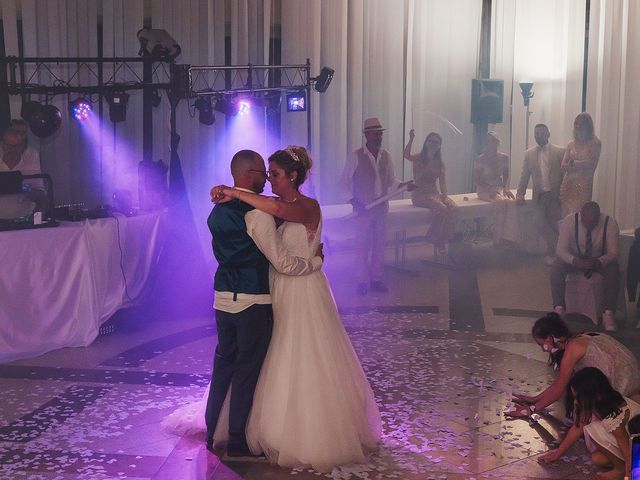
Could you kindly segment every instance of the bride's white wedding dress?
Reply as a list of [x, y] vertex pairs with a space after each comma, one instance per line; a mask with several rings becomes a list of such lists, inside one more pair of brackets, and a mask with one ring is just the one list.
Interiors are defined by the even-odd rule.
[[[270, 346], [261, 371], [247, 428], [247, 439], [251, 450], [256, 453], [263, 452], [271, 462], [283, 466], [309, 465], [317, 471], [328, 472], [338, 465], [365, 462], [365, 451], [375, 449], [380, 439], [381, 423], [379, 411], [372, 391], [342, 323], [326, 277], [322, 271], [302, 276], [288, 276], [270, 269], [270, 285], [274, 315], [274, 328]], [[303, 224], [285, 222], [278, 228], [278, 233], [289, 254], [310, 259], [315, 255], [321, 236], [321, 225], [316, 232], [308, 232]], [[204, 430], [204, 412], [205, 396], [203, 401], [180, 409], [165, 420], [170, 429], [181, 433]], [[227, 416], [222, 414], [215, 437], [216, 442], [223, 440], [228, 424]]]

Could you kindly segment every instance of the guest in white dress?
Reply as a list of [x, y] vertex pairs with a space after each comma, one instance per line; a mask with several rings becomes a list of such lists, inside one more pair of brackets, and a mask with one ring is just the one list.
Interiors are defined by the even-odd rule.
[[592, 461], [596, 466], [611, 469], [598, 475], [598, 479], [622, 480], [630, 471], [630, 440], [628, 427], [629, 420], [640, 413], [640, 404], [622, 394], [613, 388], [605, 374], [597, 368], [587, 367], [574, 374], [569, 384], [569, 394], [567, 398], [567, 411], [573, 415], [575, 422], [568, 431], [558, 448], [550, 451], [539, 459], [544, 462], [554, 461], [562, 457], [573, 443], [577, 441], [584, 431], [586, 444], [591, 454]]
[[590, 332], [572, 336], [567, 326], [557, 313], [552, 312], [536, 321], [532, 329], [533, 340], [546, 352], [550, 354], [550, 363], [560, 371], [553, 384], [536, 396], [532, 396], [516, 394], [514, 400], [517, 404], [515, 411], [509, 413], [510, 416], [519, 417], [529, 416], [533, 412], [540, 411], [563, 397], [573, 373], [588, 367], [596, 367], [606, 375], [613, 387], [624, 396], [636, 396], [640, 390], [640, 370], [637, 359], [631, 351], [611, 336], [595, 332]]
[[478, 199], [489, 202], [493, 202], [495, 206], [494, 223], [494, 242], [498, 244], [504, 242], [516, 242], [519, 236], [518, 227], [518, 222], [515, 197], [508, 187], [509, 183], [510, 167], [509, 157], [504, 153], [497, 151], [501, 141], [495, 132], [489, 131], [485, 138], [485, 146], [483, 152], [475, 159], [474, 170], [474, 178]]

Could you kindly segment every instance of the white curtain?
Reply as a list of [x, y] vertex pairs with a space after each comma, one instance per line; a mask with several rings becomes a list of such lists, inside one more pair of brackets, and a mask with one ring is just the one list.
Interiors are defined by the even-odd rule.
[[[410, 167], [401, 158], [408, 129], [416, 128], [418, 149], [429, 130], [443, 134], [450, 192], [463, 191], [470, 174], [472, 126], [469, 121], [470, 81], [476, 74], [481, 0], [407, 0], [390, 2], [383, 0], [187, 0], [180, 2], [168, 0], [0, 0], [7, 54], [18, 55], [18, 19], [22, 19], [25, 56], [97, 56], [97, 18], [102, 18], [105, 55], [137, 55], [138, 45], [135, 35], [148, 15], [154, 28], [166, 29], [183, 48], [177, 62], [198, 65], [225, 64], [225, 38], [229, 38], [231, 63], [268, 63], [270, 39], [281, 25], [282, 63], [303, 63], [309, 57], [315, 76], [324, 64], [337, 70], [328, 92], [312, 94], [312, 152], [315, 162], [311, 190], [323, 203], [340, 202], [336, 180], [350, 151], [362, 145], [361, 124], [366, 117], [378, 116], [386, 128], [384, 143], [394, 158], [398, 177], [411, 179]], [[512, 186], [519, 175], [525, 143], [525, 112], [517, 82], [533, 80], [535, 96], [531, 101], [530, 132], [538, 121], [549, 124], [553, 142], [564, 146], [571, 137], [572, 121], [581, 108], [585, 0], [553, 1], [493, 0], [491, 77], [505, 79], [504, 123], [494, 126], [503, 140], [502, 149], [512, 156]], [[638, 135], [640, 128], [636, 84], [640, 76], [634, 48], [638, 43], [639, 6], [631, 0], [592, 0], [588, 82], [588, 110], [594, 116], [597, 134], [603, 139], [602, 159], [596, 175], [595, 198], [626, 227], [638, 223]], [[105, 120], [102, 131], [103, 149], [96, 154], [94, 146], [66, 115], [67, 97], [48, 99], [64, 113], [62, 127], [55, 136], [45, 139], [29, 138], [41, 150], [43, 167], [54, 176], [58, 203], [84, 201], [88, 206], [107, 201], [115, 188], [136, 189], [136, 168], [142, 152], [141, 92], [130, 92], [126, 122], [114, 125]], [[179, 151], [189, 195], [199, 225], [210, 207], [207, 191], [212, 184], [230, 181], [228, 162], [236, 148], [255, 147], [265, 155], [287, 143], [306, 144], [306, 114], [286, 112], [283, 104], [281, 138], [268, 138], [263, 117], [248, 125], [217, 114], [214, 126], [200, 125], [192, 101], [182, 100], [178, 108]], [[169, 106], [165, 96], [154, 114], [154, 158], [169, 162]], [[11, 96], [12, 117], [19, 116], [20, 98]], [[133, 79], [134, 74], [121, 71], [115, 80]], [[84, 68], [75, 82], [83, 82], [91, 73]], [[157, 80], [167, 80], [160, 71]]]
[[[261, 64], [267, 61], [270, 29], [270, 3], [256, 0], [190, 0], [186, 2], [164, 1], [152, 2], [151, 20], [153, 28], [166, 29], [183, 49], [176, 61], [181, 64], [200, 65], [225, 65], [225, 28], [230, 25], [231, 63], [244, 65], [248, 63]], [[253, 131], [237, 132], [236, 118], [227, 123], [225, 116], [216, 112], [216, 122], [210, 126], [199, 123], [197, 110], [193, 107], [194, 99], [180, 101], [177, 110], [177, 131], [181, 138], [178, 151], [186, 184], [189, 199], [203, 249], [209, 259], [211, 254], [210, 235], [205, 222], [211, 207], [208, 190], [214, 185], [222, 183], [232, 184], [229, 165], [232, 154], [240, 148], [257, 148], [247, 139], [256, 137]], [[154, 156], [169, 161], [170, 108], [165, 95], [160, 116], [154, 113]]]
[[[97, 34], [98, 0], [79, 1], [75, 0], [2, 0], [1, 4], [7, 55], [19, 55], [17, 21], [22, 20], [22, 38], [25, 57], [63, 56], [97, 56]], [[43, 95], [34, 95], [31, 100], [51, 103], [61, 111], [63, 118], [62, 126], [55, 135], [43, 139], [30, 135], [29, 143], [40, 150], [43, 171], [50, 173], [53, 179], [57, 203], [72, 203], [83, 202], [92, 207], [101, 201], [100, 180], [101, 170], [99, 156], [95, 155], [82, 133], [67, 122], [67, 95], [47, 98]], [[25, 68], [26, 79], [50, 85], [55, 78], [43, 71], [35, 76], [32, 65]], [[52, 65], [51, 70], [58, 78], [69, 79], [68, 71], [76, 68], [63, 65]], [[10, 99], [11, 115], [15, 118], [20, 116], [21, 97], [13, 95]], [[87, 68], [80, 68], [79, 75], [73, 80], [74, 84], [84, 81], [92, 74]]]
[[[390, 2], [382, 0], [365, 0], [362, 4], [362, 10], [354, 9], [350, 14], [351, 18], [362, 14], [363, 21], [361, 37], [357, 29], [349, 48], [358, 53], [354, 55], [359, 61], [350, 62], [350, 72], [356, 82], [361, 81], [362, 98], [356, 96], [351, 107], [354, 111], [349, 127], [348, 147], [350, 151], [360, 147], [364, 140], [362, 133], [363, 121], [369, 117], [378, 117], [385, 128], [384, 146], [391, 154], [395, 164], [396, 175], [402, 179], [402, 159], [404, 123], [405, 53], [405, 35], [407, 2]], [[352, 7], [361, 6], [355, 2]]]
[[533, 130], [536, 123], [546, 123], [551, 131], [551, 142], [564, 147], [572, 137], [573, 118], [581, 111], [585, 6], [585, 0], [539, 0], [535, 2], [524, 0], [494, 0], [492, 7], [491, 78], [504, 79], [504, 98], [503, 123], [489, 127], [498, 133], [502, 141], [501, 150], [511, 156], [511, 188], [516, 187], [524, 158], [526, 131], [525, 126], [526, 110], [519, 86], [522, 81], [534, 82], [534, 96], [530, 101], [529, 136], [529, 147], [534, 145]]
[[[378, 117], [386, 128], [384, 146], [393, 154], [398, 178], [411, 178], [411, 173], [404, 168], [402, 154], [408, 123], [413, 123], [417, 130], [451, 128], [445, 119], [459, 125], [466, 137], [451, 142], [451, 159], [466, 158], [471, 147], [469, 116], [469, 91], [475, 65], [480, 14], [479, 1], [465, 0], [445, 5], [441, 2], [364, 0], [342, 1], [338, 0], [310, 1], [282, 0], [282, 29], [283, 63], [296, 62], [302, 57], [310, 58], [316, 74], [324, 64], [337, 70], [331, 86], [324, 94], [313, 93], [312, 144], [317, 167], [314, 177], [318, 197], [325, 203], [340, 201], [336, 180], [349, 153], [363, 144], [362, 125], [366, 117]], [[283, 118], [283, 143], [305, 143], [307, 125], [293, 114], [285, 114]], [[450, 174], [452, 185], [461, 187], [465, 173], [458, 161]], [[427, 78], [438, 82], [426, 89], [425, 73], [437, 70]], [[440, 59], [445, 59], [446, 69], [440, 71], [436, 65]], [[430, 123], [430, 116], [441, 119], [439, 124]], [[439, 89], [443, 85], [449, 87], [445, 94]], [[443, 37], [447, 40], [447, 49], [443, 48]], [[448, 50], [454, 42], [454, 53]]]
[[637, 54], [640, 43], [640, 5], [635, 0], [592, 0], [589, 42], [589, 63], [587, 97], [587, 109], [593, 116], [597, 134], [602, 142], [602, 152], [596, 173], [594, 187], [594, 199], [600, 203], [603, 211], [614, 216], [622, 228], [630, 228], [640, 226], [640, 168], [638, 158], [640, 150], [640, 94], [637, 87], [640, 83], [640, 59]]
[[[416, 139], [413, 146], [413, 154], [421, 149], [427, 134], [433, 130], [443, 137], [442, 153], [447, 169], [447, 186], [450, 193], [464, 193], [466, 184], [470, 184], [473, 136], [473, 126], [470, 122], [471, 80], [475, 77], [479, 45], [481, 9], [481, 2], [473, 0], [455, 0], [444, 2], [437, 0], [409, 2], [407, 41], [406, 133], [413, 127], [416, 131]], [[404, 166], [406, 178], [412, 178], [411, 166], [407, 161]]]
[[[450, 142], [452, 192], [466, 174], [458, 159], [467, 155], [470, 147], [468, 116], [468, 84], [474, 68], [479, 20], [479, 1], [460, 0], [444, 7], [441, 2], [365, 0], [281, 1], [238, 0], [187, 0], [181, 3], [168, 0], [150, 1], [150, 12], [144, 12], [145, 1], [1, 0], [8, 53], [17, 53], [16, 21], [21, 11], [25, 22], [25, 49], [27, 55], [97, 55], [97, 17], [102, 16], [105, 55], [136, 55], [138, 46], [135, 34], [148, 14], [153, 28], [167, 29], [183, 48], [178, 62], [196, 65], [225, 64], [225, 36], [229, 34], [232, 64], [265, 63], [269, 60], [269, 40], [274, 22], [281, 23], [282, 63], [302, 64], [309, 58], [316, 76], [324, 64], [337, 70], [331, 86], [326, 93], [312, 92], [312, 151], [315, 161], [310, 191], [326, 203], [340, 201], [336, 179], [350, 151], [362, 145], [362, 122], [369, 116], [379, 117], [386, 128], [384, 145], [394, 156], [398, 178], [412, 178], [401, 159], [407, 123], [419, 130], [440, 129], [427, 118], [433, 112], [458, 126], [465, 138]], [[103, 147], [97, 154], [66, 116], [66, 98], [55, 98], [65, 120], [59, 135], [40, 141], [44, 169], [54, 172], [59, 203], [81, 198], [90, 206], [99, 201], [108, 202], [112, 191], [118, 187], [136, 191], [136, 168], [142, 152], [142, 92], [130, 92], [126, 122], [114, 125], [106, 121], [101, 131]], [[199, 125], [192, 101], [182, 101], [178, 108], [178, 131], [181, 137], [180, 155], [192, 205], [200, 216], [208, 209], [207, 192], [212, 183], [229, 182], [228, 160], [235, 149], [252, 146], [265, 154], [288, 143], [307, 144], [306, 113], [287, 113], [283, 104], [281, 138], [266, 138], [263, 118], [245, 128], [246, 136], [239, 135], [239, 122], [218, 115], [214, 126]], [[165, 96], [154, 114], [154, 159], [169, 161], [169, 106]], [[134, 73], [120, 70], [114, 81], [134, 80]], [[455, 39], [454, 54], [443, 48], [444, 37], [449, 44]], [[19, 101], [12, 97], [12, 112], [19, 112]], [[437, 90], [442, 86], [448, 88], [444, 97]], [[160, 69], [156, 81], [167, 79]], [[426, 88], [431, 81], [437, 88]], [[405, 88], [412, 93], [405, 99]], [[465, 28], [459, 28], [462, 16]]]

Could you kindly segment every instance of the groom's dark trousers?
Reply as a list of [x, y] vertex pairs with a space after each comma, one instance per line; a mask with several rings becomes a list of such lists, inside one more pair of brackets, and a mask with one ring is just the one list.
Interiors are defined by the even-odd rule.
[[[207, 222], [212, 235], [212, 246], [218, 265], [214, 280], [218, 342], [215, 354], [211, 386], [205, 416], [208, 436], [207, 445], [211, 444], [225, 398], [230, 388], [229, 435], [228, 449], [238, 453], [248, 452], [245, 433], [246, 423], [252, 406], [254, 393], [261, 367], [269, 345], [273, 321], [272, 308], [270, 304], [268, 277], [269, 263], [247, 232], [245, 216], [253, 207], [235, 200], [227, 203], [216, 205], [212, 210]], [[228, 308], [218, 308], [218, 294], [230, 296], [227, 303]], [[219, 427], [227, 430], [227, 424]]]
[[231, 387], [229, 427], [229, 449], [242, 450], [247, 449], [245, 429], [252, 404], [254, 392], [271, 337], [273, 322], [272, 308], [270, 304], [265, 305], [255, 304], [238, 313], [231, 313], [215, 310], [218, 336], [218, 343], [215, 354], [212, 378], [205, 417], [209, 437], [213, 436], [227, 391]]
[[307, 259], [287, 255], [283, 248], [278, 246], [273, 218], [268, 214], [256, 211], [251, 206], [236, 200], [214, 206], [207, 222], [213, 238], [212, 246], [218, 265], [215, 275], [214, 282], [218, 344], [215, 355], [212, 379], [205, 417], [208, 435], [207, 444], [212, 446], [213, 435], [220, 418], [220, 414], [228, 389], [231, 393], [228, 453], [248, 453], [245, 430], [260, 370], [270, 342], [273, 322], [269, 291], [269, 261], [281, 272], [291, 275], [302, 275], [317, 270], [323, 264], [318, 257]]

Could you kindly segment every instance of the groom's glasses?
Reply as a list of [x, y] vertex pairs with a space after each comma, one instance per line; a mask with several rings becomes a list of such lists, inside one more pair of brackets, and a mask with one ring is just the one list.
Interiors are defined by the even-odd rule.
[[249, 169], [248, 171], [253, 172], [259, 173], [265, 176], [265, 177], [269, 177], [270, 175], [268, 171], [264, 170]]

